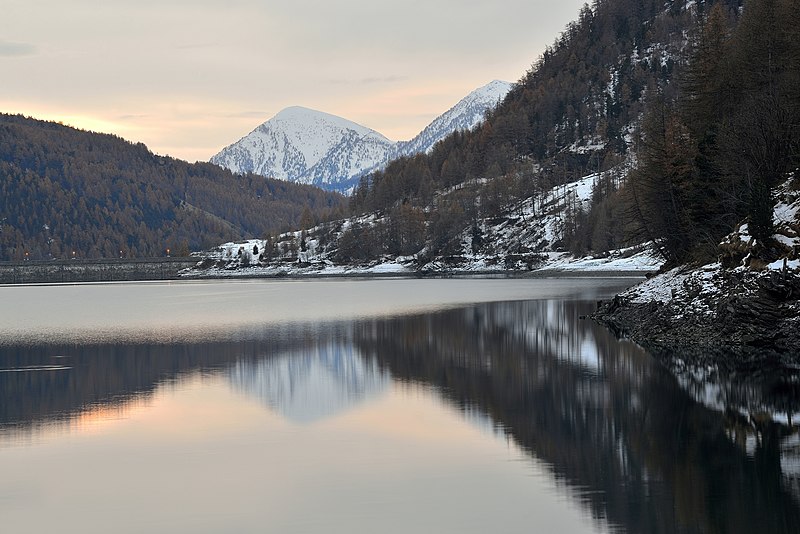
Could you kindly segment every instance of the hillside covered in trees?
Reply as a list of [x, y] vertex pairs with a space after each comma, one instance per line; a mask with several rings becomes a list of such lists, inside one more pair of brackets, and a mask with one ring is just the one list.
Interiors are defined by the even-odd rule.
[[[654, 94], [643, 121], [641, 143], [637, 153], [639, 164], [628, 180], [629, 199], [641, 237], [655, 243], [660, 253], [671, 265], [715, 260], [720, 254], [723, 238], [742, 223], [747, 225], [746, 231], [753, 239], [751, 248], [741, 256], [724, 258], [731, 265], [739, 263], [745, 254], [769, 262], [788, 253], [796, 257], [797, 251], [786, 250], [775, 236], [776, 224], [774, 213], [777, 192], [800, 165], [800, 3], [794, 0], [747, 0], [736, 27], [731, 28], [732, 14], [717, 3], [704, 19], [690, 47], [689, 60], [679, 79], [679, 90], [676, 95]], [[796, 234], [800, 227], [790, 222], [788, 231]]]
[[252, 175], [236, 176], [212, 164], [201, 163], [191, 164], [171, 158], [154, 155], [142, 144], [133, 144], [115, 136], [82, 131], [61, 125], [18, 116], [0, 115], [0, 260], [82, 257], [99, 258], [159, 256], [169, 248], [173, 254], [185, 254], [223, 241], [265, 235], [298, 226], [302, 220], [318, 220], [330, 217], [344, 208], [344, 198], [309, 186], [302, 186]]
[[799, 3], [793, 0], [646, 0], [597, 0], [587, 5], [484, 123], [469, 132], [459, 132], [440, 142], [430, 154], [396, 160], [383, 171], [363, 179], [351, 200], [352, 214], [380, 212], [396, 227], [411, 215], [426, 222], [427, 253], [451, 254], [463, 249], [464, 237], [510, 206], [546, 195], [552, 188], [601, 171], [589, 208], [579, 205], [563, 214], [568, 221], [554, 246], [579, 254], [600, 253], [648, 241], [669, 264], [714, 259], [721, 238], [747, 219], [768, 256], [773, 190], [797, 167], [800, 114]]
[[578, 20], [572, 23], [514, 87], [508, 97], [473, 130], [453, 133], [428, 153], [393, 161], [386, 169], [364, 178], [350, 200], [351, 218], [314, 227], [306, 226], [258, 242], [228, 243], [208, 252], [197, 274], [226, 275], [242, 269], [269, 274], [328, 272], [503, 271], [563, 268], [566, 253], [595, 258], [616, 269], [638, 271], [721, 262], [725, 268], [744, 264], [757, 270], [784, 261], [790, 271], [800, 260], [800, 221], [797, 216], [800, 156], [800, 3], [789, 0], [724, 0], [649, 2], [626, 0], [598, 0], [582, 9]]

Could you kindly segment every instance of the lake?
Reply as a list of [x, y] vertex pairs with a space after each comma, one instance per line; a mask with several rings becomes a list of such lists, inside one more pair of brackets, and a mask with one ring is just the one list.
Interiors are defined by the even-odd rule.
[[428, 279], [160, 282], [0, 287], [0, 523], [3, 533], [257, 532], [410, 533], [797, 532], [800, 527], [800, 443], [798, 378], [791, 373], [743, 380], [699, 368], [674, 376], [639, 347], [582, 318], [604, 299], [636, 281], [622, 278], [556, 278], [548, 279]]

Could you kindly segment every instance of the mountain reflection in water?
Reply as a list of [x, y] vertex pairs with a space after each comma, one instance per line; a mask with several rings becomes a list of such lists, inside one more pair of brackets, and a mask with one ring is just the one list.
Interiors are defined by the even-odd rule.
[[[579, 318], [594, 306], [586, 302], [534, 301], [489, 304], [403, 317], [265, 328], [258, 339], [201, 343], [0, 347], [0, 451], [55, 426], [66, 426], [86, 412], [114, 409], [121, 411], [151, 396], [158, 388], [201, 373], [227, 377], [233, 387], [295, 422], [315, 421], [346, 411], [381, 395], [393, 381], [421, 384], [472, 417], [476, 412], [551, 470], [553, 478], [595, 518], [598, 525], [629, 532], [795, 532], [800, 524], [800, 438], [790, 414], [798, 412], [797, 389], [782, 387], [775, 403], [765, 389], [708, 384], [696, 378], [678, 380], [637, 347], [614, 339], [607, 331]], [[769, 407], [780, 406], [786, 415], [769, 414]], [[714, 393], [712, 402], [707, 401], [709, 387]]]
[[287, 419], [300, 423], [307, 423], [333, 416], [385, 392], [391, 382], [391, 375], [377, 366], [374, 360], [362, 358], [351, 343], [332, 342], [326, 343], [321, 339], [319, 345], [310, 349], [291, 351], [255, 361], [242, 359], [237, 361], [229, 373], [230, 380], [237, 388], [254, 397], [260, 399]]

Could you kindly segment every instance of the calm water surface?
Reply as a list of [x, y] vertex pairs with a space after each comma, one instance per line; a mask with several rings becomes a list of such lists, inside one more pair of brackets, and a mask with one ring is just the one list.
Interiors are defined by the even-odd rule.
[[4, 533], [193, 532], [401, 532], [405, 533], [490, 532], [797, 532], [800, 525], [800, 449], [797, 382], [791, 377], [768, 377], [745, 383], [697, 371], [674, 377], [642, 351], [579, 317], [593, 310], [595, 300], [619, 291], [632, 280], [552, 279], [544, 280], [408, 280], [276, 282], [261, 281], [0, 287], [0, 524]]

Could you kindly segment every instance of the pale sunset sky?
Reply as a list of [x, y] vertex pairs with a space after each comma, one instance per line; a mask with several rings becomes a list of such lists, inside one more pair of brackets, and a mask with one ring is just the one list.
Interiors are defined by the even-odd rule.
[[585, 0], [407, 0], [403, 2], [375, 0], [4, 0], [0, 25], [0, 112], [23, 114], [96, 131], [113, 133], [135, 142], [144, 142], [154, 152], [191, 161], [204, 161], [286, 107], [299, 105], [338, 115], [374, 129], [394, 140], [407, 140], [472, 90], [494, 79], [516, 82], [571, 20], [575, 20]]

